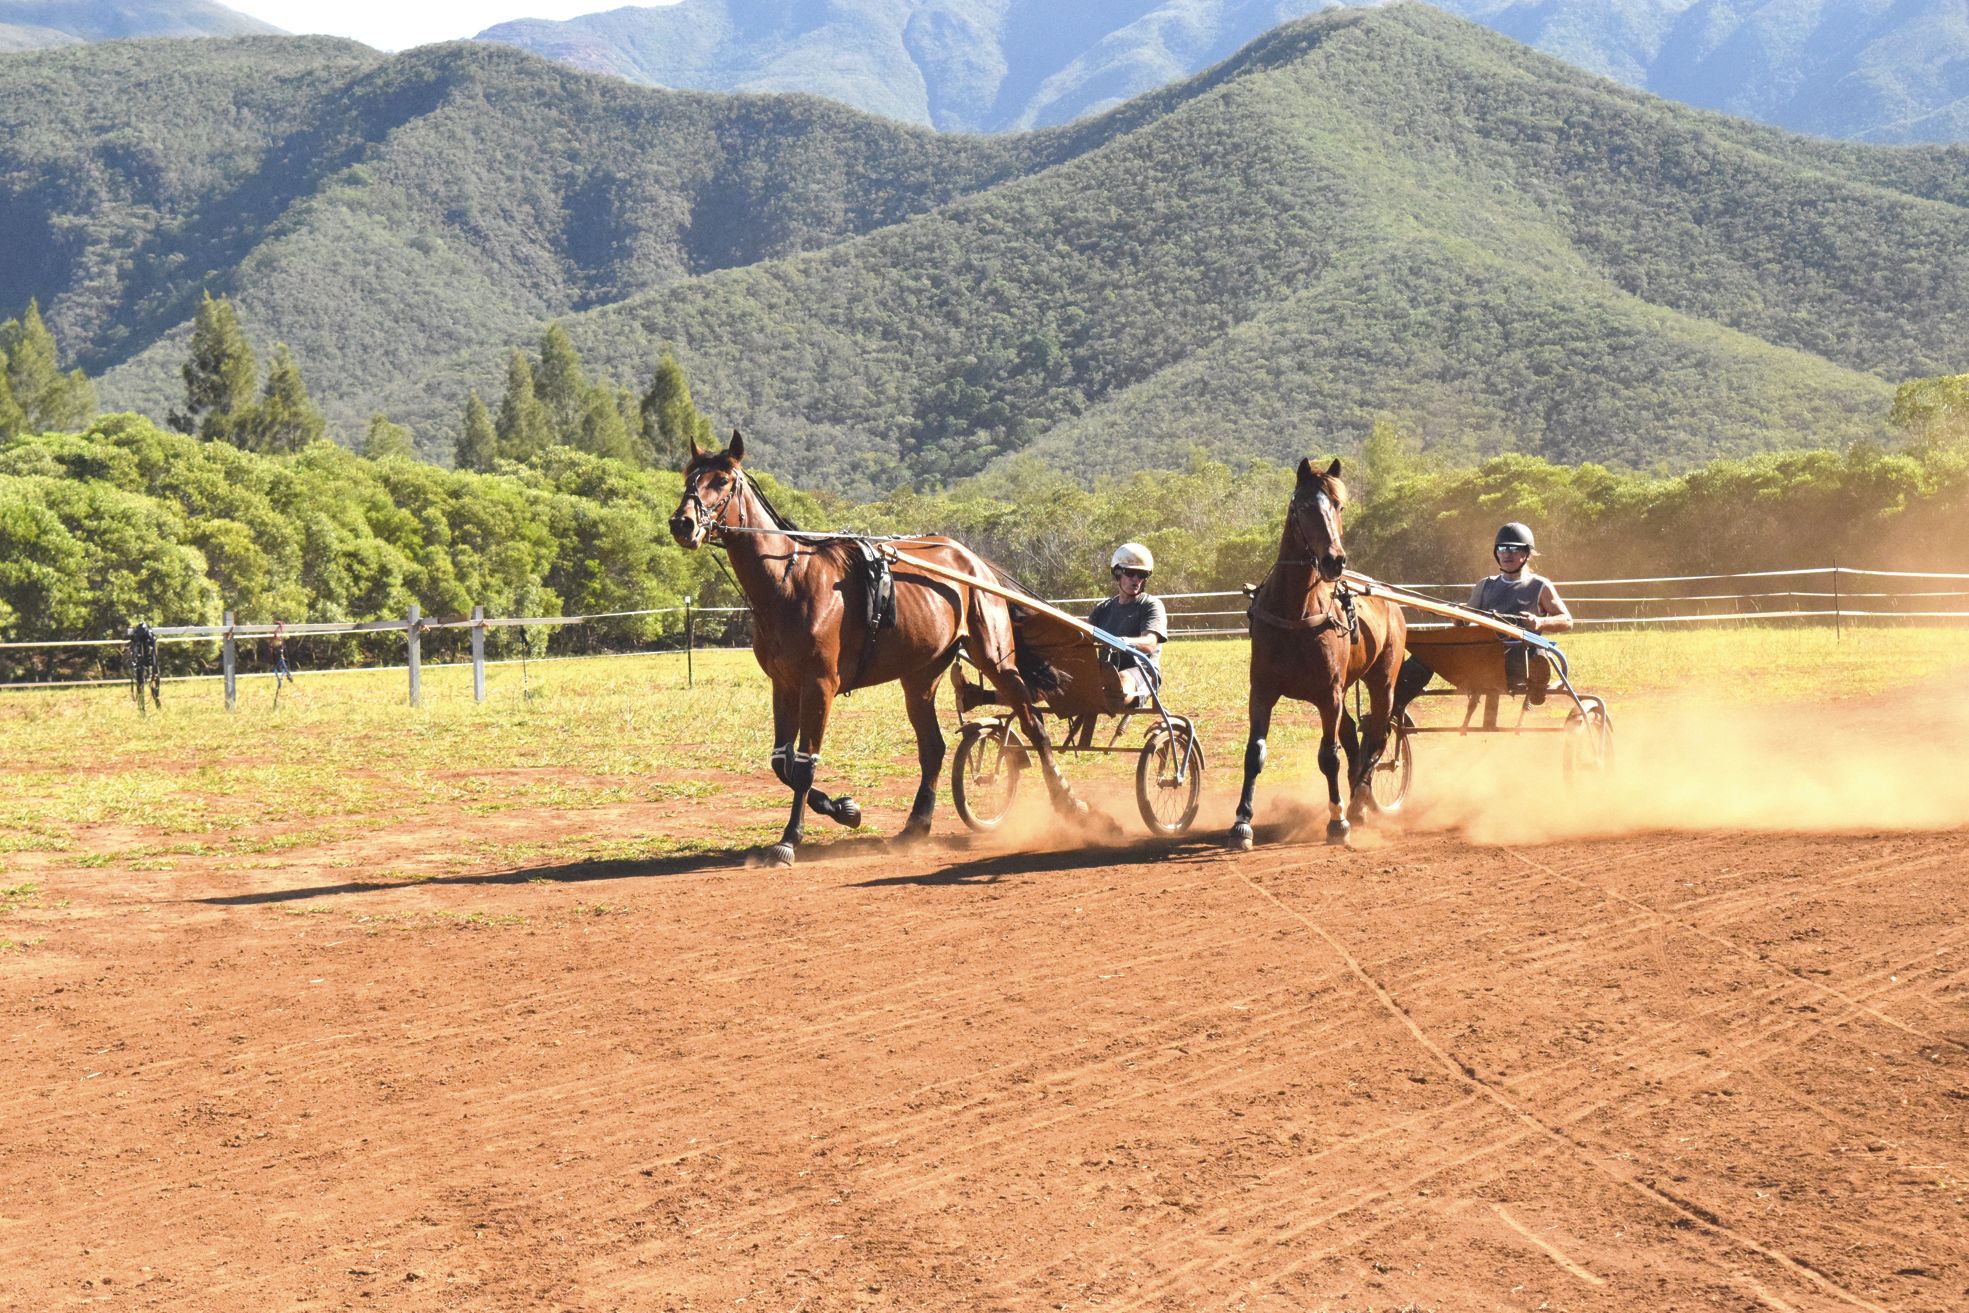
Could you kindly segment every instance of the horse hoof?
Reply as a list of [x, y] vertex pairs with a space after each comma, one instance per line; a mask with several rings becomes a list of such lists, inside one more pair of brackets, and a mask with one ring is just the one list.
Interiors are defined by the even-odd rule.
[[769, 868], [794, 866], [796, 861], [796, 851], [793, 845], [786, 843], [779, 843], [764, 849], [761, 854], [761, 865]]
[[844, 797], [836, 800], [832, 820], [848, 828], [860, 828], [863, 820], [862, 811], [857, 803], [851, 798]]
[[897, 845], [909, 845], [927, 841], [931, 832], [931, 824], [926, 820], [911, 820], [892, 838], [891, 843]]
[[1329, 822], [1326, 834], [1326, 841], [1329, 845], [1336, 846], [1344, 845], [1347, 841], [1351, 828], [1347, 821], [1337, 819]]
[[1254, 843], [1254, 834], [1251, 826], [1243, 823], [1238, 823], [1231, 829], [1228, 841], [1229, 846], [1238, 851], [1251, 851]]

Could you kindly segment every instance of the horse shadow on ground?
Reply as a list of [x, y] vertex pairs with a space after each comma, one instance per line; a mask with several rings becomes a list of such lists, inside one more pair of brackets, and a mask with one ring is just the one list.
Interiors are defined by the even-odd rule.
[[[930, 867], [853, 882], [847, 888], [874, 889], [903, 886], [945, 886], [990, 885], [1006, 878], [1114, 866], [1147, 865], [1225, 853], [1219, 837], [1145, 838], [1023, 850], [975, 852], [980, 840], [966, 834], [898, 842], [877, 836], [845, 838], [814, 845], [801, 853], [800, 869], [852, 862], [863, 864], [890, 858]], [[196, 904], [219, 907], [254, 906], [405, 889], [511, 885], [532, 883], [581, 884], [620, 880], [675, 877], [710, 871], [734, 871], [757, 867], [760, 849], [749, 847], [706, 851], [661, 858], [594, 859], [453, 875], [364, 880], [191, 899]], [[1261, 844], [1291, 843], [1303, 837], [1303, 825], [1291, 821], [1258, 828]]]
[[[1142, 866], [1229, 854], [1222, 837], [1212, 834], [1205, 837], [1159, 838], [1147, 837], [1117, 842], [1083, 843], [1075, 846], [984, 853], [934, 869], [866, 879], [848, 887], [871, 889], [900, 886], [952, 886], [993, 884], [1005, 878], [1116, 866]], [[1304, 842], [1304, 826], [1299, 822], [1257, 827], [1257, 842], [1266, 845]]]
[[[434, 888], [543, 883], [577, 884], [628, 879], [673, 877], [714, 870], [740, 870], [756, 865], [759, 848], [734, 848], [657, 858], [594, 859], [455, 875], [366, 880], [193, 899], [195, 903], [212, 906], [253, 906], [353, 894], [374, 893], [409, 888]], [[804, 857], [807, 864], [854, 859], [865, 861], [890, 849], [888, 839], [872, 837], [839, 840], [817, 846]]]

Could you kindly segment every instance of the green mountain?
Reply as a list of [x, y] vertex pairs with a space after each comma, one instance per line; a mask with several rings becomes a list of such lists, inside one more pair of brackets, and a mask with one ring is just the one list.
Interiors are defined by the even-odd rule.
[[231, 36], [278, 33], [281, 29], [207, 0], [0, 0], [0, 52], [33, 49], [126, 38]]
[[[1085, 0], [1070, 6], [1047, 0], [685, 0], [673, 5], [618, 8], [561, 22], [523, 20], [490, 27], [477, 39], [509, 43], [570, 64], [651, 85], [730, 91], [805, 91], [904, 121], [963, 131], [1008, 131], [1067, 122], [1196, 73], [1283, 21], [1318, 11], [1339, 0]], [[1961, 0], [1842, 0], [1836, 4], [1757, 0], [1443, 0], [1441, 7], [1585, 69], [1687, 104], [1750, 117], [1795, 131], [1879, 142], [1955, 141], [1969, 138], [1969, 13]]]
[[494, 44], [457, 44], [388, 57], [342, 42], [278, 39], [90, 47], [0, 60], [0, 224], [21, 236], [0, 268], [0, 308], [38, 295], [58, 335], [101, 380], [105, 403], [161, 413], [177, 400], [187, 325], [204, 289], [231, 294], [254, 341], [292, 345], [317, 399], [350, 437], [377, 408], [416, 427], [427, 452], [448, 453], [467, 387], [496, 402], [506, 352], [560, 317], [590, 366], [638, 383], [673, 343], [707, 412], [750, 428], [772, 467], [799, 482], [855, 492], [954, 478], [1027, 450], [1084, 474], [1179, 463], [1194, 448], [1278, 457], [1355, 445], [1385, 411], [1440, 448], [1679, 467], [1709, 455], [1876, 436], [1896, 381], [1969, 368], [1969, 151], [1841, 146], [1686, 110], [1589, 76], [1437, 11], [1405, 6], [1333, 12], [1285, 26], [1203, 75], [1066, 129], [996, 137], [937, 136], [810, 99], [660, 92], [584, 75]]

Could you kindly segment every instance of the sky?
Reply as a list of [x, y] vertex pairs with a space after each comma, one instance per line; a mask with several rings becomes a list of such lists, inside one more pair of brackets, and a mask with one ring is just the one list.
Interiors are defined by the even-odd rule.
[[[219, 0], [228, 7], [296, 34], [325, 34], [352, 38], [379, 49], [394, 51], [432, 42], [470, 37], [499, 22], [522, 18], [562, 19], [622, 7], [622, 0], [334, 0]], [[676, 0], [639, 0], [644, 4], [672, 3]]]

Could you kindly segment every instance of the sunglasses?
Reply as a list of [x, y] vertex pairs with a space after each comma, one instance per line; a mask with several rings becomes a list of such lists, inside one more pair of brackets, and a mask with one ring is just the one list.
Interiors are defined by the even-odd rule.
[[1119, 578], [1125, 576], [1135, 579], [1145, 579], [1149, 576], [1149, 572], [1141, 569], [1117, 567], [1112, 572], [1114, 577]]
[[1496, 551], [1500, 553], [1519, 554], [1529, 554], [1531, 549], [1523, 545], [1511, 544], [1505, 544], [1497, 547]]

